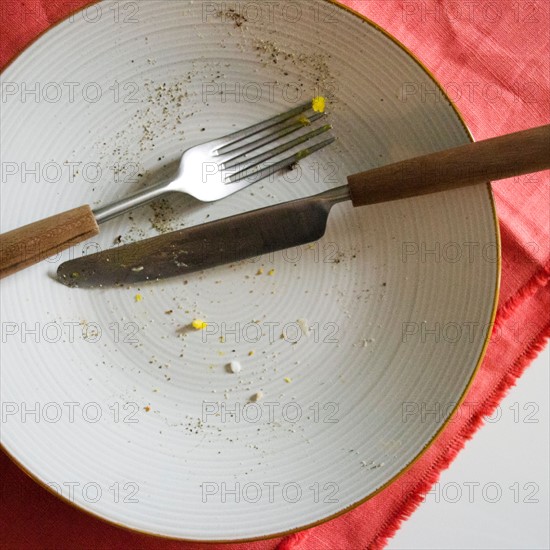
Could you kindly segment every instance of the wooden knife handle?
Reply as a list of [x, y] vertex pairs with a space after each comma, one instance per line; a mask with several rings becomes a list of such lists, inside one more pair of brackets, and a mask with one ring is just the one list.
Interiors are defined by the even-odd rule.
[[392, 164], [347, 177], [353, 205], [359, 206], [400, 199], [473, 185], [539, 171], [550, 168], [550, 124], [535, 128], [458, 147]]
[[90, 206], [86, 205], [50, 217], [27, 225], [0, 235], [0, 279], [45, 259], [62, 251], [99, 233], [98, 225]]

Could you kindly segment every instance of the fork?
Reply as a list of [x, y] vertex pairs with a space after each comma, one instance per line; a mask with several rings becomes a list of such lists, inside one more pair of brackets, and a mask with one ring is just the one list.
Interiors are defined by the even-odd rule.
[[[184, 192], [201, 201], [209, 202], [224, 198], [287, 167], [294, 164], [335, 141], [334, 136], [300, 150], [280, 160], [275, 160], [283, 154], [332, 129], [329, 123], [289, 140], [282, 140], [302, 130], [324, 116], [322, 112], [314, 112], [306, 117], [306, 113], [314, 107], [310, 101], [284, 113], [226, 136], [192, 147], [183, 153], [176, 176], [173, 180], [150, 187], [136, 194], [94, 210], [87, 204], [27, 225], [0, 235], [0, 279], [60, 252], [99, 233], [98, 225], [155, 199], [168, 192]], [[264, 164], [272, 160], [271, 164]]]

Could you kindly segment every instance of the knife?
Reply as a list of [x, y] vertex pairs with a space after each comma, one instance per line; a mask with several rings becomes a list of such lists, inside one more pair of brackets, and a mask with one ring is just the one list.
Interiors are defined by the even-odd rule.
[[540, 127], [498, 137], [391, 164], [347, 177], [348, 184], [310, 197], [291, 201], [173, 232], [82, 257], [60, 264], [57, 273], [58, 280], [69, 286], [88, 287], [128, 284], [183, 275], [213, 267], [316, 241], [324, 235], [330, 211], [333, 205], [348, 200], [356, 207], [454, 189], [539, 171], [550, 168], [550, 124]]

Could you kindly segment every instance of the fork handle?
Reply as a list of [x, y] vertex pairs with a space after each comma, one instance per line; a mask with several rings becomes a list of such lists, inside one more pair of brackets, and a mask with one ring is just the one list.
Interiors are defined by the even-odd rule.
[[168, 191], [169, 182], [165, 181], [145, 189], [130, 196], [108, 204], [93, 211], [98, 224], [102, 223], [154, 200]]
[[99, 233], [99, 229], [93, 212], [90, 206], [85, 205], [24, 226], [0, 235], [0, 279], [45, 259], [62, 251]]
[[351, 198], [354, 206], [359, 206], [400, 199], [473, 185], [539, 171], [550, 168], [550, 124], [502, 136], [395, 163], [347, 177]]
[[0, 279], [39, 262], [60, 252], [99, 233], [99, 224], [153, 200], [167, 191], [167, 181], [146, 189], [131, 196], [109, 204], [96, 210], [92, 210], [90, 206], [86, 205], [52, 216], [0, 235]]

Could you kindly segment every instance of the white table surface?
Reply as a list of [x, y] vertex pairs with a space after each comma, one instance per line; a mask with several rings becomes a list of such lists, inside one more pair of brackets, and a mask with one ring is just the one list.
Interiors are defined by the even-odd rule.
[[388, 550], [436, 549], [441, 550], [497, 550], [550, 549], [549, 472], [550, 425], [549, 418], [549, 376], [550, 352], [548, 345], [526, 371], [501, 404], [491, 423], [486, 423], [466, 445], [448, 469], [444, 471], [438, 483], [427, 496], [424, 502], [403, 525], [387, 546]]

